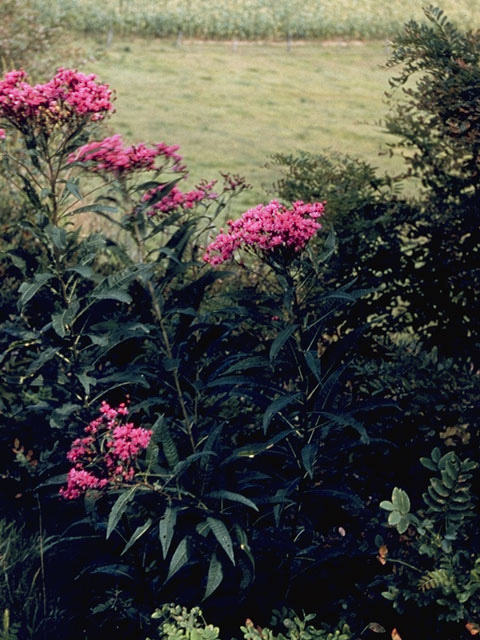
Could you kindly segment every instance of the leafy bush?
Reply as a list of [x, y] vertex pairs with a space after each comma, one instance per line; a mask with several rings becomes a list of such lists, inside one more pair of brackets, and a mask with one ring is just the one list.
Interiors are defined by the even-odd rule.
[[[298, 579], [324, 560], [322, 537], [318, 530], [318, 500], [335, 499], [357, 512], [362, 501], [344, 489], [350, 474], [332, 472], [324, 479], [323, 464], [345, 450], [354, 458], [359, 446], [370, 442], [361, 420], [365, 407], [352, 405], [342, 387], [343, 366], [349, 345], [329, 349], [321, 344], [324, 325], [338, 306], [353, 302], [361, 295], [348, 282], [333, 291], [317, 286], [323, 263], [333, 251], [332, 236], [313, 246], [325, 205], [296, 203], [290, 209], [275, 201], [245, 213], [205, 249], [213, 219], [245, 185], [244, 179], [225, 175], [222, 191], [214, 193], [214, 182], [203, 182], [189, 193], [179, 188], [186, 172], [176, 146], [163, 143], [126, 146], [119, 135], [90, 141], [112, 109], [111, 91], [94, 77], [61, 68], [49, 82], [31, 87], [23, 71], [8, 72], [0, 86], [4, 171], [28, 204], [19, 223], [35, 250], [21, 252], [14, 232], [4, 258], [9, 270], [26, 272], [2, 325], [2, 397], [5, 482], [9, 496], [22, 496], [25, 510], [35, 495], [44, 503], [45, 520], [53, 532], [75, 531], [62, 539], [61, 554], [67, 554], [71, 537], [84, 541], [92, 535], [94, 552], [78, 569], [72, 555], [68, 562], [79, 583], [98, 576], [97, 591], [89, 582], [91, 616], [83, 623], [91, 635], [96, 627], [137, 634], [150, 607], [181, 592], [185, 602], [220, 597], [246, 598], [253, 588], [262, 588], [255, 574], [259, 563], [275, 562], [280, 578], [273, 598], [281, 598]], [[116, 240], [98, 233], [85, 236], [73, 220], [87, 211], [102, 216], [122, 231]], [[246, 248], [241, 288], [223, 286], [232, 273], [213, 267], [236, 256]], [[87, 520], [79, 517], [79, 506], [58, 510], [58, 487], [61, 497], [72, 502], [84, 496]], [[187, 592], [182, 579], [188, 569], [190, 578]], [[13, 143], [19, 134], [23, 147]], [[10, 454], [13, 439], [15, 459]]]
[[389, 576], [390, 580], [389, 590], [382, 594], [401, 612], [410, 599], [418, 606], [435, 606], [439, 620], [469, 623], [476, 622], [480, 611], [480, 601], [477, 593], [480, 588], [480, 559], [478, 546], [472, 540], [471, 534], [478, 526], [475, 504], [469, 481], [478, 464], [468, 459], [462, 460], [452, 451], [442, 456], [439, 448], [434, 448], [430, 458], [421, 458], [422, 465], [437, 475], [431, 477], [427, 490], [422, 496], [426, 507], [416, 515], [411, 512], [410, 500], [406, 492], [398, 488], [393, 489], [391, 501], [384, 501], [379, 505], [389, 512], [388, 525], [395, 527], [403, 540], [398, 559], [391, 558], [386, 547], [382, 546], [379, 557], [383, 563], [395, 563], [398, 570]]
[[[298, 640], [310, 638], [316, 638], [320, 640], [348, 640], [353, 637], [347, 624], [341, 624], [331, 632], [324, 624], [321, 629], [314, 627], [310, 622], [316, 617], [312, 614], [306, 615], [301, 618], [292, 611], [283, 610], [279, 611], [274, 611], [271, 623], [275, 630], [266, 627], [261, 628], [248, 619], [241, 629], [245, 640]], [[217, 640], [221, 629], [205, 622], [202, 610], [198, 607], [188, 610], [184, 607], [172, 605], [165, 605], [160, 609], [155, 611], [151, 618], [161, 621], [158, 630], [159, 637], [163, 639], [210, 640]]]

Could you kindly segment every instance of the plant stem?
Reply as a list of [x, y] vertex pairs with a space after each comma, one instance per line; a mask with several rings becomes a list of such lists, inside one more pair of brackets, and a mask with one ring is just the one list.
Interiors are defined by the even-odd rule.
[[[153, 285], [150, 279], [147, 277], [147, 287], [152, 300], [153, 309], [159, 323], [166, 353], [168, 358], [173, 361], [173, 352], [165, 325], [161, 308]], [[188, 413], [184, 399], [180, 383], [178, 366], [174, 366], [172, 370], [175, 387], [181, 410], [185, 426], [193, 452], [196, 453], [196, 445], [193, 436], [193, 425]], [[133, 225], [134, 233], [139, 255], [139, 260], [140, 264], [145, 264], [145, 252], [143, 239], [137, 222], [134, 220]]]

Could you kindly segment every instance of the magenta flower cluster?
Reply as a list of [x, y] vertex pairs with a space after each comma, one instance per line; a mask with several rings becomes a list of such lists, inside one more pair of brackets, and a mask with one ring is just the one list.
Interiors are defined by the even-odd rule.
[[221, 231], [217, 237], [206, 249], [203, 260], [212, 265], [218, 265], [232, 258], [235, 251], [241, 248], [250, 248], [261, 254], [267, 253], [283, 247], [295, 253], [302, 251], [310, 240], [322, 226], [318, 220], [324, 213], [325, 203], [318, 203], [306, 204], [301, 201], [294, 202], [290, 210], [276, 200], [272, 200], [267, 206], [260, 205], [244, 213], [238, 220], [228, 222], [229, 232]]
[[[169, 193], [159, 200], [153, 203], [147, 211], [147, 215], [151, 217], [160, 213], [170, 213], [182, 209], [191, 209], [198, 203], [207, 199], [217, 199], [219, 195], [211, 191], [217, 182], [214, 180], [210, 182], [202, 182], [196, 186], [194, 190], [187, 192], [182, 192], [178, 187], [174, 186]], [[142, 198], [145, 203], [156, 199], [158, 193], [163, 189], [165, 185], [159, 185], [159, 186], [146, 192]]]
[[60, 68], [52, 79], [44, 84], [30, 85], [27, 81], [27, 76], [24, 70], [14, 70], [6, 73], [0, 84], [0, 116], [6, 119], [14, 126], [23, 131], [27, 124], [39, 125], [48, 128], [65, 122], [73, 118], [77, 119], [96, 121], [101, 120], [113, 109], [112, 98], [112, 92], [106, 84], [98, 84], [96, 74], [86, 75], [75, 70]]
[[102, 489], [108, 485], [131, 481], [135, 474], [134, 464], [139, 453], [148, 447], [153, 431], [134, 426], [133, 422], [122, 422], [128, 414], [128, 408], [124, 402], [115, 408], [102, 401], [99, 416], [90, 422], [84, 430], [87, 436], [74, 440], [66, 458], [74, 465], [70, 470], [67, 476], [67, 486], [60, 489], [60, 495], [66, 499], [76, 499], [90, 489]]
[[[121, 135], [117, 134], [99, 141], [94, 141], [84, 145], [69, 156], [68, 163], [78, 162], [86, 163], [86, 169], [93, 172], [109, 172], [118, 175], [139, 171], [158, 171], [165, 168], [167, 164], [171, 164], [172, 170], [178, 172], [184, 171], [185, 167], [182, 163], [182, 157], [177, 153], [178, 145], [168, 145], [162, 142], [150, 147], [143, 143], [126, 147]], [[157, 163], [161, 159], [160, 165]]]

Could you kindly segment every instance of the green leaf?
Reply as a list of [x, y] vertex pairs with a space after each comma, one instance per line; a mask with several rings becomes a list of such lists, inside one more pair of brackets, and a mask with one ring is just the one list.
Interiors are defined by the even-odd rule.
[[398, 525], [402, 517], [400, 513], [397, 511], [393, 511], [389, 514], [388, 519], [388, 523], [390, 526], [394, 526]]
[[38, 291], [51, 279], [53, 278], [53, 274], [45, 273], [36, 274], [33, 281], [30, 283], [22, 283], [18, 290], [21, 295], [19, 303], [22, 307], [35, 296]]
[[321, 382], [321, 371], [320, 360], [314, 351], [306, 351], [305, 354], [305, 360], [309, 368], [315, 377], [317, 382]]
[[408, 516], [401, 516], [399, 521], [397, 525], [396, 525], [398, 533], [401, 534], [406, 533], [404, 532], [408, 529], [410, 522], [410, 520]]
[[78, 379], [82, 385], [84, 389], [86, 396], [88, 396], [90, 392], [90, 387], [96, 385], [97, 381], [95, 378], [89, 376], [84, 372], [76, 374]]
[[158, 433], [158, 439], [168, 464], [171, 469], [175, 468], [179, 462], [178, 451], [174, 441], [169, 432], [168, 425], [163, 416], [160, 416], [152, 427], [155, 432]]
[[88, 212], [93, 212], [101, 214], [115, 214], [119, 210], [115, 207], [105, 205], [95, 204], [91, 204], [81, 207], [75, 208], [72, 214], [78, 214]]
[[430, 481], [431, 485], [439, 495], [445, 498], [447, 498], [450, 496], [450, 492], [448, 488], [447, 489], [441, 481], [441, 480], [435, 477], [434, 477], [430, 479]]
[[235, 565], [235, 561], [232, 540], [230, 535], [225, 525], [222, 521], [211, 517], [207, 517], [207, 522], [212, 532], [219, 543], [229, 558], [233, 565]]
[[67, 245], [67, 234], [65, 229], [61, 227], [57, 227], [52, 225], [47, 225], [46, 232], [49, 238], [55, 247], [61, 251], [65, 249]]
[[56, 354], [60, 351], [60, 347], [49, 347], [40, 353], [40, 354], [29, 366], [26, 373], [27, 376], [32, 375], [38, 371], [45, 363], [54, 358]]
[[165, 559], [168, 553], [173, 536], [177, 518], [177, 509], [168, 505], [159, 523], [159, 538], [161, 543], [163, 558]]
[[392, 502], [395, 509], [399, 511], [403, 515], [409, 514], [410, 509], [410, 501], [407, 493], [403, 490], [397, 487], [395, 487], [392, 492]]
[[277, 337], [273, 342], [270, 348], [269, 356], [271, 361], [275, 359], [277, 355], [284, 345], [296, 330], [299, 325], [297, 324], [293, 324], [288, 326], [279, 333]]
[[66, 269], [67, 272], [73, 271], [73, 272], [77, 273], [83, 277], [89, 279], [94, 279], [95, 274], [93, 270], [90, 266], [86, 265], [77, 265], [77, 266]]
[[149, 530], [152, 524], [152, 520], [150, 517], [144, 524], [136, 528], [136, 529], [129, 540], [121, 553], [121, 555], [125, 554], [130, 547], [142, 536]]
[[131, 296], [125, 291], [121, 289], [105, 289], [92, 292], [91, 297], [97, 300], [111, 299], [128, 304], [132, 302]]
[[49, 423], [52, 428], [63, 428], [67, 420], [71, 421], [70, 420], [71, 414], [78, 410], [82, 408], [81, 406], [76, 404], [70, 403], [65, 403], [53, 411], [50, 416]]
[[313, 466], [315, 461], [315, 457], [317, 452], [317, 444], [310, 443], [304, 446], [301, 451], [302, 462], [305, 469], [310, 477], [313, 478]]
[[207, 497], [230, 500], [236, 502], [241, 503], [257, 511], [258, 511], [258, 508], [253, 501], [246, 497], [238, 493], [225, 490], [221, 490], [217, 491], [208, 492]]
[[299, 392], [287, 394], [276, 399], [268, 406], [264, 414], [263, 419], [263, 427], [264, 433], [266, 433], [272, 418], [284, 408], [302, 397], [302, 393]]
[[289, 429], [277, 434], [265, 443], [253, 444], [241, 447], [233, 451], [232, 454], [220, 462], [220, 465], [224, 465], [241, 457], [253, 458], [267, 450], [272, 449], [276, 444], [290, 435], [292, 434], [291, 429]]
[[380, 503], [380, 508], [390, 511], [394, 511], [395, 509], [394, 505], [389, 501], [385, 500]]
[[202, 601], [208, 598], [218, 587], [221, 583], [223, 579], [223, 571], [221, 562], [218, 558], [216, 553], [214, 553], [211, 558], [208, 572], [207, 583], [204, 596]]
[[262, 357], [258, 356], [253, 356], [251, 357], [243, 357], [236, 362], [230, 366], [224, 371], [222, 375], [226, 376], [238, 371], [242, 371], [254, 368], [262, 368], [269, 364], [269, 361]]
[[165, 581], [166, 582], [185, 565], [189, 558], [188, 547], [188, 541], [186, 537], [182, 539], [182, 540], [177, 547], [173, 555], [170, 563], [167, 577]]
[[83, 199], [81, 194], [76, 183], [70, 180], [65, 181], [66, 188], [70, 194], [74, 196], [77, 200], [81, 200]]
[[72, 304], [61, 312], [52, 315], [52, 326], [55, 331], [59, 336], [63, 338], [69, 330], [74, 321], [77, 314], [80, 306], [78, 301], [74, 301]]
[[437, 467], [429, 458], [421, 457], [420, 459], [420, 463], [426, 468], [430, 470], [430, 471], [437, 472]]
[[118, 523], [122, 516], [125, 511], [128, 504], [133, 498], [137, 487], [133, 486], [128, 490], [122, 493], [118, 498], [114, 504], [110, 512], [107, 525], [106, 538], [108, 539]]

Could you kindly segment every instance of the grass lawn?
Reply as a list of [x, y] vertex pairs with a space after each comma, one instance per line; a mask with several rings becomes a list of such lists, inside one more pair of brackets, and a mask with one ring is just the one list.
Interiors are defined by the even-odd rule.
[[273, 196], [265, 192], [276, 178], [273, 170], [265, 167], [269, 155], [276, 152], [294, 152], [300, 149], [315, 152], [330, 148], [361, 157], [381, 169], [398, 167], [399, 163], [378, 155], [385, 147], [387, 138], [378, 122], [387, 111], [383, 99], [391, 71], [381, 68], [387, 58], [386, 44], [379, 42], [296, 43], [289, 52], [284, 44], [262, 44], [191, 41], [177, 47], [174, 42], [150, 39], [114, 39], [110, 48], [85, 66], [113, 86], [117, 91], [116, 112], [111, 126], [130, 141], [163, 141], [179, 144], [191, 172], [191, 184], [201, 178], [218, 177], [219, 170], [243, 174], [255, 188], [236, 203], [242, 209]]

